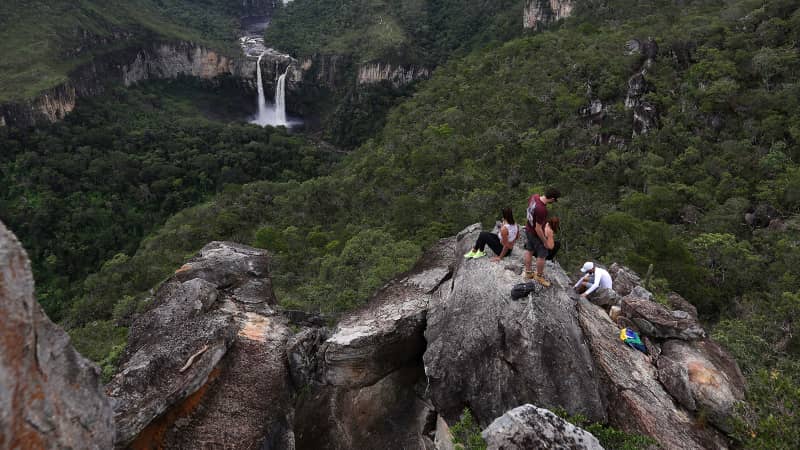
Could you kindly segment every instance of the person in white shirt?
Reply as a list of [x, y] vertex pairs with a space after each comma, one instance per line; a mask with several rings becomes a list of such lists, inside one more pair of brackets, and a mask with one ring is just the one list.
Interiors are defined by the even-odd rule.
[[487, 255], [484, 250], [488, 244], [496, 256], [490, 259], [496, 262], [511, 254], [516, 241], [520, 233], [520, 227], [515, 222], [511, 208], [507, 207], [502, 210], [502, 216], [503, 220], [502, 225], [498, 234], [491, 233], [486, 231], [481, 232], [475, 244], [469, 253], [464, 255], [465, 258], [479, 258]]
[[581, 269], [581, 272], [585, 274], [574, 286], [575, 291], [579, 293], [581, 297], [586, 298], [598, 289], [612, 289], [612, 280], [608, 271], [597, 266], [592, 262], [586, 262]]

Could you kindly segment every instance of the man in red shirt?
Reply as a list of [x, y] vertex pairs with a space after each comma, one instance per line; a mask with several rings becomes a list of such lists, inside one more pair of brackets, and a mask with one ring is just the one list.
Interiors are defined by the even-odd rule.
[[[554, 188], [548, 188], [544, 195], [533, 194], [529, 199], [527, 211], [527, 220], [525, 231], [527, 241], [525, 247], [526, 251], [524, 256], [525, 268], [524, 277], [527, 279], [533, 279], [546, 287], [550, 286], [550, 282], [544, 278], [544, 272], [545, 260], [548, 254], [548, 250], [545, 246], [545, 237], [544, 230], [548, 216], [547, 205], [556, 202], [560, 196], [560, 191]], [[536, 272], [531, 272], [532, 255], [536, 253]]]

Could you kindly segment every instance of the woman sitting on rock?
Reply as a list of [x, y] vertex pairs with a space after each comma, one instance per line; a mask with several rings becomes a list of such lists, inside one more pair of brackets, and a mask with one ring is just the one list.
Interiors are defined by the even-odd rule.
[[519, 226], [515, 224], [511, 207], [507, 207], [502, 210], [503, 221], [500, 230], [499, 235], [485, 231], [481, 232], [472, 250], [463, 256], [466, 258], [478, 258], [486, 256], [484, 249], [487, 244], [490, 247], [496, 256], [491, 259], [494, 263], [511, 254], [515, 243], [519, 235]]

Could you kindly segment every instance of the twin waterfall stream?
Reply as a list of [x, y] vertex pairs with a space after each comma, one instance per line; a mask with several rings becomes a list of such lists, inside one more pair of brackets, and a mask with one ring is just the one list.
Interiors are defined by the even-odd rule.
[[[258, 97], [257, 101], [258, 109], [254, 117], [250, 118], [250, 123], [266, 126], [284, 126], [288, 128], [303, 123], [298, 119], [288, 117], [286, 109], [286, 80], [290, 67], [294, 61], [288, 56], [266, 46], [264, 40], [264, 32], [269, 25], [270, 16], [251, 16], [242, 19], [244, 34], [238, 41], [246, 58], [251, 59], [257, 59], [257, 67], [256, 72]], [[274, 102], [268, 102], [265, 96], [264, 81], [262, 74], [262, 62], [267, 55], [267, 64], [271, 61], [275, 61], [275, 73], [277, 77], [275, 81], [275, 91]], [[287, 63], [285, 70], [281, 75], [278, 66]], [[288, 3], [284, 1], [284, 6]]]
[[266, 52], [259, 55], [257, 66], [258, 110], [256, 117], [250, 122], [264, 126], [268, 125], [275, 126], [290, 126], [287, 118], [285, 96], [286, 77], [289, 70], [288, 64], [283, 74], [279, 76], [277, 82], [274, 102], [273, 106], [268, 105], [266, 101], [263, 84], [261, 66], [261, 61]]

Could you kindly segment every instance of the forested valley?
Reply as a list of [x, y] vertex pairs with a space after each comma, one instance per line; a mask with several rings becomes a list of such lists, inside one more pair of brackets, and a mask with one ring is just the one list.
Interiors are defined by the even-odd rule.
[[[437, 67], [429, 80], [416, 82], [401, 96], [387, 85], [350, 104], [347, 115], [380, 122], [346, 144], [361, 143], [349, 152], [336, 151], [319, 137], [343, 132], [327, 129], [313, 135], [233, 121], [238, 104], [253, 101], [191, 79], [148, 83], [83, 101], [63, 122], [28, 130], [0, 127], [0, 218], [20, 236], [34, 263], [38, 298], [51, 317], [68, 328], [76, 346], [112, 374], [132, 318], [146, 307], [154, 287], [210, 240], [232, 240], [270, 250], [276, 294], [283, 308], [320, 312], [331, 318], [362, 305], [387, 280], [411, 267], [425, 248], [475, 222], [492, 225], [507, 204], [523, 219], [527, 197], [555, 185], [564, 195], [551, 211], [562, 220], [560, 264], [570, 272], [586, 260], [623, 263], [642, 274], [652, 271], [651, 289], [659, 297], [674, 289], [694, 304], [715, 338], [733, 353], [749, 382], [748, 403], [739, 410], [732, 437], [741, 448], [796, 448], [800, 441], [800, 339], [800, 70], [800, 7], [792, 0], [740, 0], [576, 2], [573, 15], [538, 31], [521, 31], [519, 2], [498, 2], [492, 20], [482, 21], [482, 9], [454, 1], [392, 3], [374, 0], [340, 2], [296, 0], [277, 13], [266, 38], [296, 56], [349, 52], [358, 60], [392, 59]], [[383, 100], [387, 116], [365, 112]], [[379, 16], [389, 32], [366, 20]], [[325, 28], [316, 22], [321, 15], [333, 17]]]

